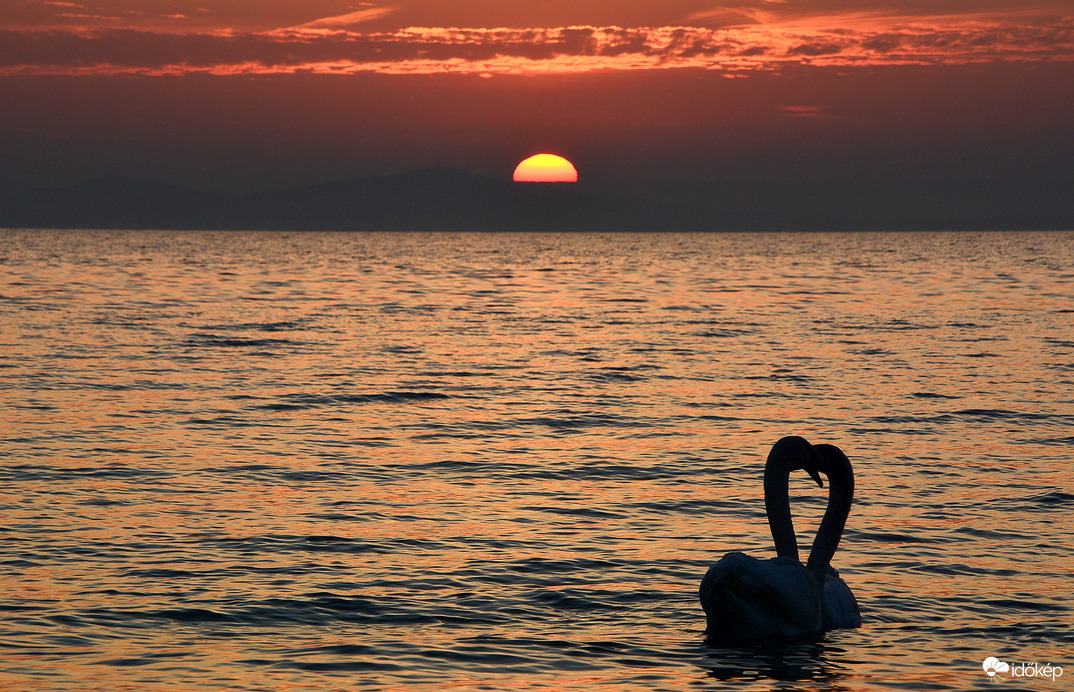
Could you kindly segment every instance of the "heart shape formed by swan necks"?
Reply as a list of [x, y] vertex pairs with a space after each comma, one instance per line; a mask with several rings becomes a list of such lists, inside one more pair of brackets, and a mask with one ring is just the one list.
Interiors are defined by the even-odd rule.
[[[799, 436], [787, 436], [774, 445], [766, 461], [764, 476], [765, 505], [777, 557], [765, 560], [754, 558], [739, 552], [728, 553], [708, 570], [700, 585], [699, 595], [707, 620], [706, 636], [716, 639], [750, 639], [775, 636], [800, 636], [838, 627], [855, 627], [861, 624], [860, 609], [850, 588], [830, 565], [849, 514], [854, 492], [853, 470], [849, 460], [837, 446], [825, 444], [813, 445]], [[793, 470], [805, 470], [821, 485], [820, 473], [829, 479], [829, 500], [806, 564], [800, 563], [789, 503], [789, 475]]]

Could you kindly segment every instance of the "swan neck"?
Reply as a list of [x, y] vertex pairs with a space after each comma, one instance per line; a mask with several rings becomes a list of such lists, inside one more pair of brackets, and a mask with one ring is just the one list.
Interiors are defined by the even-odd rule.
[[764, 497], [767, 516], [774, 544], [778, 556], [799, 560], [799, 553], [791, 515], [788, 486], [791, 467], [790, 460], [773, 450], [766, 463], [764, 475]]

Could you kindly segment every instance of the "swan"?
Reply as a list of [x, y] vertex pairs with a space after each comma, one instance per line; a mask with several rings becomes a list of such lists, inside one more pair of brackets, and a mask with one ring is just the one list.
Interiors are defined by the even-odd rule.
[[[829, 563], [837, 548], [851, 507], [854, 491], [854, 477], [851, 463], [839, 447], [828, 444], [812, 445], [813, 455], [807, 469], [820, 486], [821, 482], [815, 472], [823, 473], [829, 480], [829, 501], [806, 566], [820, 583], [819, 575], [823, 575], [822, 629], [857, 627], [861, 625], [860, 609], [851, 589]], [[790, 519], [789, 497], [786, 487], [769, 489], [766, 485], [765, 495], [766, 507], [777, 554], [798, 560], [798, 546]]]
[[777, 636], [796, 636], [818, 632], [822, 626], [822, 598], [818, 580], [798, 559], [798, 552], [789, 506], [788, 483], [791, 470], [804, 469], [820, 484], [817, 455], [810, 443], [797, 435], [777, 440], [767, 457], [764, 474], [764, 492], [769, 524], [777, 550], [777, 557], [763, 560], [737, 552], [729, 553], [709, 568], [701, 582], [699, 596], [707, 618], [707, 635], [714, 638], [744, 639]]
[[854, 478], [851, 462], [838, 447], [828, 444], [813, 445], [814, 457], [817, 470], [829, 478], [829, 501], [813, 544], [806, 567], [818, 582], [823, 584], [821, 609], [823, 629], [859, 627], [862, 623], [860, 609], [851, 589], [830, 564], [832, 558], [838, 546], [852, 503], [854, 491]]
[[[832, 445], [811, 445], [800, 436], [784, 437], [774, 445], [766, 462], [764, 478], [765, 505], [777, 557], [763, 561], [738, 552], [729, 553], [709, 569], [702, 581], [699, 594], [708, 622], [707, 635], [716, 638], [756, 638], [780, 635], [798, 636], [838, 627], [855, 627], [861, 624], [860, 612], [852, 592], [830, 564], [840, 539], [852, 503], [854, 482], [850, 462], [838, 448]], [[800, 562], [790, 511], [788, 487], [790, 471], [803, 468], [821, 486], [820, 472], [829, 477], [829, 501], [806, 566]]]

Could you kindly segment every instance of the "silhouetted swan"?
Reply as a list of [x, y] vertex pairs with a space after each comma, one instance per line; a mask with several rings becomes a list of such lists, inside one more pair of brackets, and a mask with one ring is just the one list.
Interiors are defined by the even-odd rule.
[[860, 609], [850, 588], [829, 564], [838, 546], [852, 504], [854, 491], [854, 478], [851, 462], [837, 446], [826, 444], [813, 445], [817, 469], [829, 478], [829, 501], [813, 544], [807, 563], [807, 568], [817, 581], [823, 580], [822, 622], [824, 629], [855, 627], [861, 626]]
[[[828, 444], [815, 447], [799, 436], [780, 439], [769, 452], [764, 475], [765, 506], [778, 557], [766, 560], [755, 559], [739, 552], [730, 553], [710, 568], [702, 581], [699, 594], [708, 622], [707, 635], [714, 638], [737, 639], [813, 634], [830, 627], [856, 626], [860, 621], [853, 595], [837, 574], [828, 575], [830, 561], [838, 545], [853, 496], [853, 477], [849, 462], [839, 449]], [[828, 473], [830, 480], [829, 502], [807, 565], [800, 563], [790, 510], [788, 488], [790, 471], [803, 468], [822, 486], [818, 472]]]
[[767, 637], [778, 635], [794, 636], [818, 632], [822, 628], [820, 592], [817, 581], [797, 558], [797, 548], [789, 506], [788, 486], [790, 471], [798, 469], [808, 470], [818, 483], [816, 454], [808, 441], [797, 436], [781, 438], [771, 449], [764, 469], [764, 492], [769, 524], [777, 550], [777, 557], [765, 560], [754, 558], [739, 552], [729, 553], [709, 568], [700, 585], [699, 596], [707, 617], [709, 637], [734, 639]]

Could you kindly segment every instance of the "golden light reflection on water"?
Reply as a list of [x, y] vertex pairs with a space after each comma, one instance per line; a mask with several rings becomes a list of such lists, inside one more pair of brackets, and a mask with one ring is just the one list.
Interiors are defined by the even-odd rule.
[[[774, 661], [738, 666], [728, 652], [698, 653], [703, 622], [694, 592], [705, 565], [731, 549], [770, 555], [759, 477], [767, 447], [785, 433], [842, 445], [857, 469], [857, 500], [836, 563], [866, 609], [865, 628], [831, 635], [802, 681], [875, 690], [884, 676], [960, 689], [980, 683], [979, 659], [988, 654], [1062, 659], [1070, 602], [1064, 568], [1070, 558], [1071, 355], [1071, 234], [856, 236], [468, 236], [310, 234], [6, 233], [0, 292], [4, 546], [4, 605], [31, 608], [0, 641], [27, 641], [36, 653], [3, 649], [27, 689], [48, 689], [38, 666], [62, 660], [67, 682], [119, 686], [175, 675], [193, 689], [209, 674], [247, 688], [312, 686], [350, 674], [395, 684], [526, 689], [577, 665], [571, 684], [649, 689], [642, 672], [681, 687], [708, 679], [705, 655], [729, 684], [780, 679]], [[823, 510], [823, 495], [803, 475], [791, 484], [799, 542], [806, 552]], [[359, 663], [407, 660], [404, 672]]]

